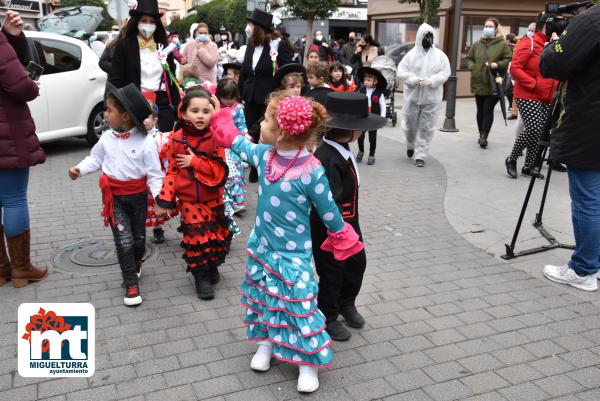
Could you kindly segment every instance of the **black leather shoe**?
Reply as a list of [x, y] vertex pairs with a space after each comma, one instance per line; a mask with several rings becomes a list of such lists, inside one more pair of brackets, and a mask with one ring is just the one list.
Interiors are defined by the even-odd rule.
[[426, 166], [426, 162], [425, 161], [421, 159], [417, 159], [415, 163], [416, 166], [419, 167], [424, 167]]
[[332, 340], [337, 341], [345, 341], [349, 340], [352, 334], [348, 329], [343, 326], [340, 322], [336, 320], [328, 324], [326, 330], [330, 336]]
[[350, 327], [357, 328], [364, 328], [365, 321], [361, 314], [357, 310], [354, 306], [353, 308], [345, 310], [340, 313], [344, 318], [346, 322]]
[[539, 179], [543, 180], [545, 178], [544, 175], [534, 169], [531, 169], [530, 167], [524, 166], [526, 167], [523, 167], [521, 172], [523, 176], [530, 176], [528, 177], [534, 176]]
[[210, 271], [205, 268], [195, 268], [191, 270], [195, 280], [195, 286], [198, 298], [204, 300], [209, 300], [213, 299], [215, 295], [211, 283]]
[[505, 161], [506, 170], [507, 174], [510, 178], [516, 179], [518, 177], [516, 161], [511, 161], [508, 157]]
[[409, 149], [408, 151], [407, 149], [407, 156], [408, 158], [412, 158], [414, 154], [414, 150]]

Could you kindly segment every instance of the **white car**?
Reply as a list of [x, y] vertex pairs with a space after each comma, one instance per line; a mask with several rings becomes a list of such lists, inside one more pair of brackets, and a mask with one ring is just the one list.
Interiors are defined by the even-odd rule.
[[41, 78], [40, 96], [28, 104], [35, 122], [37, 135], [42, 143], [70, 137], [84, 136], [90, 145], [96, 144], [105, 126], [103, 102], [107, 78], [107, 74], [98, 67], [98, 57], [84, 41], [67, 36], [48, 32], [25, 31], [31, 59], [45, 69]]

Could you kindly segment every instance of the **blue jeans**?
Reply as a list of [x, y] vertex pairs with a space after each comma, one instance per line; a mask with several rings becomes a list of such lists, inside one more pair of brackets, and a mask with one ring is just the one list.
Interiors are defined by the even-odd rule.
[[4, 226], [5, 233], [6, 237], [13, 237], [21, 234], [24, 230], [29, 228], [30, 223], [29, 218], [27, 196], [27, 192], [29, 176], [29, 168], [17, 169], [0, 170], [0, 220]]
[[594, 274], [600, 270], [600, 170], [584, 169], [579, 169], [568, 166], [569, 187], [572, 204], [572, 218], [576, 247], [568, 266], [579, 273]]

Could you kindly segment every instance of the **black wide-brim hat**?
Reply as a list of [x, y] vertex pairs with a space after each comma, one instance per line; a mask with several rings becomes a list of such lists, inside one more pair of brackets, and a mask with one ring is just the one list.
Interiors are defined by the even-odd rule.
[[294, 73], [301, 73], [305, 84], [307, 84], [308, 78], [307, 80], [306, 70], [304, 66], [300, 64], [296, 63], [290, 63], [285, 65], [284, 65], [278, 69], [274, 76], [274, 90], [277, 90], [280, 86], [283, 79], [287, 74]]
[[287, 38], [291, 37], [290, 36], [290, 34], [289, 34], [284, 26], [281, 26], [275, 29], [284, 37]]
[[246, 19], [251, 22], [263, 28], [269, 32], [272, 32], [273, 28], [273, 15], [266, 12], [258, 9], [254, 9], [253, 13], [248, 17]]
[[357, 71], [358, 79], [362, 82], [364, 82], [364, 78], [365, 72], [376, 77], [378, 82], [376, 88], [384, 91], [387, 87], [387, 80], [380, 71], [374, 68], [370, 67], [360, 67]]
[[383, 127], [386, 123], [386, 119], [377, 114], [369, 113], [368, 100], [367, 96], [361, 93], [355, 92], [332, 92], [327, 95], [326, 104], [326, 109], [330, 119], [324, 123], [325, 127], [338, 129], [367, 131], [376, 130]]
[[152, 112], [147, 99], [143, 96], [141, 92], [135, 84], [131, 83], [121, 88], [118, 88], [111, 83], [107, 83], [107, 88], [110, 94], [116, 97], [116, 98], [131, 118], [137, 128], [143, 133], [148, 133], [144, 126], [143, 122]]
[[158, 4], [158, 0], [138, 0], [136, 9], [131, 9], [129, 13], [131, 17], [132, 16], [136, 16], [149, 15], [158, 19], [162, 18], [163, 13], [160, 13]]
[[235, 62], [231, 63], [227, 63], [223, 64], [223, 75], [226, 75], [227, 71], [228, 70], [230, 69], [241, 70], [242, 66], [242, 64], [238, 62]]

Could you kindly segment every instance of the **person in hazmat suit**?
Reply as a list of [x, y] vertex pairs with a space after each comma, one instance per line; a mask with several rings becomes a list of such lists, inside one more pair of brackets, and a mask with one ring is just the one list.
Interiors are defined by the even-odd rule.
[[417, 167], [424, 167], [434, 132], [435, 126], [443, 95], [443, 85], [448, 79], [450, 75], [450, 64], [447, 56], [434, 45], [434, 28], [424, 22], [418, 29], [414, 48], [408, 52], [399, 64], [397, 71], [397, 77], [404, 82], [404, 98], [403, 115], [401, 125], [406, 137], [407, 153], [408, 158], [415, 157], [415, 163]]

